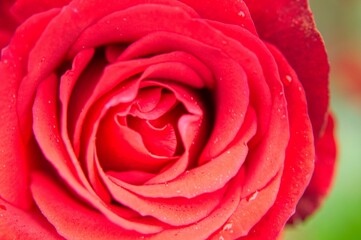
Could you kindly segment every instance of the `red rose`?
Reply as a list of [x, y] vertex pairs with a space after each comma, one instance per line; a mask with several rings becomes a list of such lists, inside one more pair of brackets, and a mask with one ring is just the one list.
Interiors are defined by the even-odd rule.
[[[20, 0], [2, 7], [11, 26], [1, 23], [1, 34], [16, 28], [8, 45], [2, 49], [0, 68], [0, 119], [0, 230], [2, 239], [149, 239], [275, 239], [297, 208], [293, 219], [302, 218], [313, 211], [327, 191], [331, 180], [335, 156], [332, 121], [328, 114], [328, 65], [323, 43], [315, 27], [306, 1], [291, 1], [175, 0], [71, 1]], [[305, 202], [313, 204], [314, 208], [307, 208]]]

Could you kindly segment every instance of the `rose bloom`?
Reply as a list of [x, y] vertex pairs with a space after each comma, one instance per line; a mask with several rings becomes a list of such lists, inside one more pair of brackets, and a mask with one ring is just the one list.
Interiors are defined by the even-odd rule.
[[328, 63], [322, 39], [316, 29], [306, 0], [255, 1], [227, 0], [88, 0], [57, 0], [2, 0], [1, 4], [0, 123], [0, 239], [271, 239], [276, 239], [287, 224], [303, 219], [317, 208], [328, 191], [332, 176], [335, 157], [333, 122], [328, 110]]

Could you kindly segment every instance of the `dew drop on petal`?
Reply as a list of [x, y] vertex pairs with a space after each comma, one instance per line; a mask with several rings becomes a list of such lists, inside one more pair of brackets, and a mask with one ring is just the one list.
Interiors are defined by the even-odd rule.
[[255, 191], [252, 195], [250, 195], [248, 199], [246, 200], [250, 202], [251, 201], [255, 200], [257, 198], [258, 192], [259, 191]]
[[290, 85], [292, 81], [292, 77], [289, 75], [285, 75], [284, 80], [283, 78], [283, 82], [285, 85], [286, 86]]
[[232, 229], [233, 225], [232, 223], [228, 223], [224, 225], [223, 230], [224, 231], [228, 231]]
[[238, 14], [238, 16], [243, 17], [241, 18], [245, 17], [245, 15], [244, 11], [240, 11]]

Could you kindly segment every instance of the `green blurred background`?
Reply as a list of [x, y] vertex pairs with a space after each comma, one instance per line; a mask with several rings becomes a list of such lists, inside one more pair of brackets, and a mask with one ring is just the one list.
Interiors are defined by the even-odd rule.
[[329, 56], [331, 67], [331, 108], [336, 117], [338, 145], [338, 164], [332, 190], [322, 206], [314, 215], [308, 218], [305, 222], [292, 227], [288, 227], [283, 240], [361, 240], [361, 0], [309, 0], [313, 11], [317, 26], [324, 38]]

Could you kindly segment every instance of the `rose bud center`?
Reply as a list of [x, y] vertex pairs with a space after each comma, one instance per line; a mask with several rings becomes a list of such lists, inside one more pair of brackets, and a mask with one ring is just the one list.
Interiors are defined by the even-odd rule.
[[121, 104], [110, 109], [101, 121], [99, 127], [96, 140], [98, 157], [104, 170], [122, 171], [129, 170], [138, 170], [150, 172], [158, 172], [181, 155], [184, 150], [178, 127], [179, 118], [187, 112], [182, 103], [177, 100], [172, 91], [159, 87], [145, 87], [140, 90], [135, 100], [131, 103], [125, 106]]

